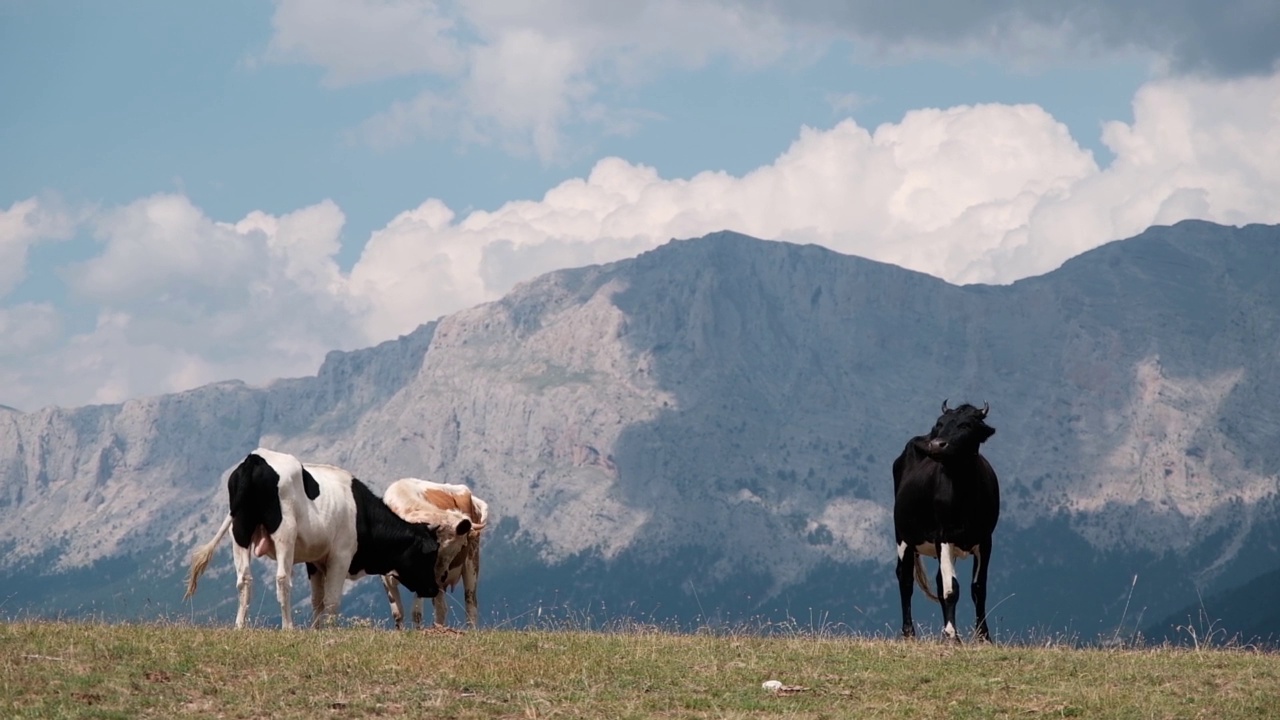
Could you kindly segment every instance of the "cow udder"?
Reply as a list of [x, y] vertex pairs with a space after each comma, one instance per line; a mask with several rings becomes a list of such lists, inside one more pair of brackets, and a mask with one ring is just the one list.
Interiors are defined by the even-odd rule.
[[252, 537], [250, 545], [255, 556], [260, 557], [267, 556], [275, 560], [275, 550], [274, 543], [270, 535], [263, 526], [258, 526], [255, 530]]

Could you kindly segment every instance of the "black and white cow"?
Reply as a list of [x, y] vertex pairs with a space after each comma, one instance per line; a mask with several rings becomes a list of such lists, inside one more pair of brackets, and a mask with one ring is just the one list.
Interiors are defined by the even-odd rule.
[[439, 592], [435, 570], [438, 552], [437, 529], [427, 524], [413, 524], [397, 516], [385, 503], [350, 473], [333, 465], [304, 464], [291, 455], [258, 447], [232, 471], [227, 481], [230, 511], [214, 538], [194, 551], [185, 599], [191, 597], [220, 540], [231, 528], [239, 601], [235, 627], [244, 627], [253, 584], [249, 565], [253, 555], [275, 558], [277, 564], [276, 581], [284, 629], [293, 628], [290, 597], [293, 564], [306, 562], [312, 590], [313, 626], [327, 614], [337, 617], [344, 581], [368, 575], [394, 574], [399, 581], [421, 596], [433, 597]]
[[[954, 561], [972, 555], [974, 559], [971, 593], [976, 613], [976, 632], [980, 640], [990, 641], [986, 612], [986, 594], [993, 533], [998, 521], [1000, 502], [997, 476], [989, 463], [979, 452], [980, 445], [996, 432], [984, 422], [990, 407], [985, 403], [981, 409], [965, 403], [951, 410], [943, 400], [942, 413], [929, 434], [912, 438], [893, 464], [894, 494], [894, 521], [898, 558], [896, 573], [900, 590], [903, 636], [912, 637], [915, 633], [911, 610], [913, 576], [928, 597], [942, 605], [945, 636], [957, 641], [956, 610], [960, 592]], [[936, 596], [928, 587], [920, 556], [937, 557]]]

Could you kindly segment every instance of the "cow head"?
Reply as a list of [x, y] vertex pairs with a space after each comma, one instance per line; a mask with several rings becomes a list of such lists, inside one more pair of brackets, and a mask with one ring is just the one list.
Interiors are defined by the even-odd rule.
[[439, 546], [439, 551], [437, 563], [438, 583], [445, 589], [450, 568], [459, 557], [460, 552], [466, 545], [472, 531], [476, 529], [478, 524], [473, 524], [470, 518], [455, 509], [442, 512], [439, 521], [433, 521]]
[[439, 543], [437, 539], [438, 527], [429, 523], [409, 523], [415, 536], [414, 541], [395, 563], [396, 576], [403, 585], [420, 597], [434, 598], [439, 592], [436, 570], [439, 552]]
[[945, 399], [941, 407], [942, 412], [921, 448], [932, 458], [939, 460], [977, 454], [979, 450], [979, 446], [995, 433], [995, 429], [984, 422], [989, 410], [989, 406], [985, 401], [982, 409], [966, 403], [954, 408], [949, 408]]

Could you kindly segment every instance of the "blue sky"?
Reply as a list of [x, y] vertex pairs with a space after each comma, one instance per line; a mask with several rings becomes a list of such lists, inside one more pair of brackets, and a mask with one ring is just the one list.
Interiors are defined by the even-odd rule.
[[[327, 349], [365, 346], [450, 312], [494, 298], [539, 271], [630, 256], [669, 239], [729, 228], [762, 237], [823, 244], [963, 282], [1007, 282], [1051, 269], [1069, 256], [1153, 224], [1194, 216], [1225, 222], [1274, 221], [1278, 164], [1280, 11], [1255, 3], [1226, 3], [1209, 15], [1192, 1], [1111, 5], [1078, 1], [1030, 11], [1006, 2], [884, 7], [871, 2], [785, 4], [758, 0], [690, 0], [686, 2], [434, 2], [427, 0], [225, 0], [213, 3], [0, 0], [0, 344], [0, 403], [24, 409], [122, 400], [234, 377], [256, 382], [314, 371]], [[265, 330], [275, 339], [270, 353], [250, 349], [238, 338]]]

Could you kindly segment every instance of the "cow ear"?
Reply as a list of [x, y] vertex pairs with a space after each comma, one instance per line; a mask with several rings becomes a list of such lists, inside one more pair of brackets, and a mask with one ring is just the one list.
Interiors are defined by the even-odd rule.
[[983, 427], [983, 439], [984, 441], [989, 438], [995, 434], [996, 430], [995, 428], [984, 424]]

